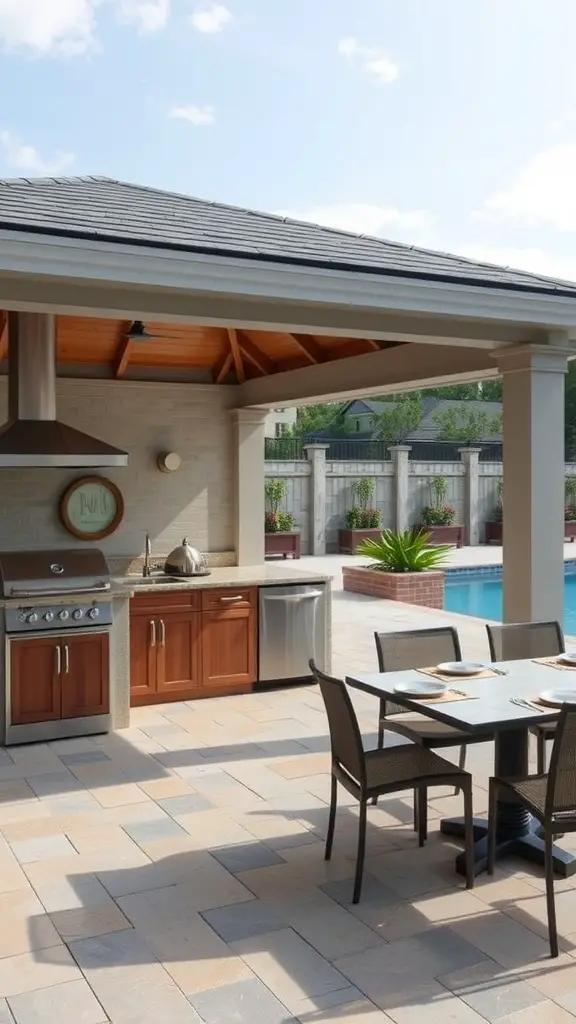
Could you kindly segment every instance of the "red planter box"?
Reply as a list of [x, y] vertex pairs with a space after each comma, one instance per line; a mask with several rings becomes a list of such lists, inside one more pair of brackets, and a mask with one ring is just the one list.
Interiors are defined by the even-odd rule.
[[362, 567], [343, 567], [343, 589], [369, 596], [440, 609], [444, 608], [444, 571], [437, 571], [414, 573], [396, 573], [382, 572]]
[[569, 521], [565, 521], [565, 529], [564, 534], [566, 539], [569, 539], [572, 543], [576, 535], [576, 521], [571, 520]]
[[503, 541], [503, 525], [501, 521], [488, 521], [485, 525], [485, 540], [486, 544], [495, 544], [502, 545]]
[[377, 528], [355, 529], [344, 528], [339, 530], [339, 553], [355, 554], [358, 546], [361, 542], [367, 539], [378, 540], [382, 532], [382, 527]]
[[424, 525], [420, 528], [430, 533], [429, 543], [432, 545], [453, 545], [460, 549], [464, 543], [464, 526], [453, 524], [452, 525], [432, 526]]
[[290, 555], [294, 559], [300, 559], [300, 533], [295, 531], [293, 532], [265, 532], [265, 557], [273, 556], [286, 558]]

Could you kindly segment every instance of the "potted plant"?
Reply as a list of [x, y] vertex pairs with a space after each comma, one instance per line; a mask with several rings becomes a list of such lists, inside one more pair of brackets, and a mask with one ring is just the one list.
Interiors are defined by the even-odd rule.
[[352, 507], [346, 512], [346, 526], [339, 530], [339, 549], [341, 553], [355, 554], [358, 546], [363, 540], [371, 538], [375, 539], [380, 535], [381, 525], [381, 513], [374, 505], [375, 482], [374, 478], [364, 477], [353, 482], [350, 489], [352, 500]]
[[498, 480], [497, 485], [497, 503], [493, 510], [491, 519], [486, 522], [485, 531], [485, 537], [487, 545], [491, 543], [502, 545], [503, 541], [503, 515], [502, 494], [503, 484], [502, 480]]
[[455, 508], [446, 502], [447, 492], [447, 484], [444, 476], [433, 477], [430, 483], [430, 493], [431, 497], [430, 504], [422, 508], [422, 526], [429, 532], [429, 543], [454, 545], [459, 548], [464, 544], [464, 530], [462, 525], [454, 524], [456, 513]]
[[285, 504], [287, 491], [286, 486], [286, 481], [282, 479], [270, 479], [265, 482], [265, 494], [267, 509], [265, 515], [265, 557], [274, 556], [281, 556], [285, 559], [289, 554], [294, 558], [300, 558], [300, 533], [295, 528], [295, 518], [292, 513], [281, 509], [281, 505]]
[[429, 532], [419, 529], [397, 532], [385, 529], [377, 540], [367, 539], [360, 544], [358, 552], [371, 560], [365, 567], [343, 567], [343, 586], [345, 590], [391, 600], [441, 609], [444, 605], [444, 573], [441, 568], [450, 549], [449, 545], [431, 545]]

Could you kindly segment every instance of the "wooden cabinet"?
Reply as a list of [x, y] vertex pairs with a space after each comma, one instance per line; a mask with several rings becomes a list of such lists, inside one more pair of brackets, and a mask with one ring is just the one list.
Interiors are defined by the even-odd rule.
[[13, 726], [53, 720], [109, 714], [109, 633], [94, 632], [89, 634], [68, 634], [60, 636], [18, 638], [10, 641], [10, 719]]
[[255, 588], [223, 588], [158, 594], [151, 592], [136, 595], [132, 600], [130, 622], [131, 680], [131, 702], [133, 706], [196, 698], [226, 692], [233, 693], [249, 690], [256, 679], [256, 604], [257, 592]]

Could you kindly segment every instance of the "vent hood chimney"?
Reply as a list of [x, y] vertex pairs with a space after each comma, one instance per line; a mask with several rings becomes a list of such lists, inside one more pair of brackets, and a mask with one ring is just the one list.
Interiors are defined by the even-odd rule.
[[52, 314], [26, 313], [9, 313], [8, 423], [0, 429], [0, 468], [28, 467], [57, 468], [113, 468], [127, 466], [128, 454], [56, 420], [56, 360], [55, 319]]

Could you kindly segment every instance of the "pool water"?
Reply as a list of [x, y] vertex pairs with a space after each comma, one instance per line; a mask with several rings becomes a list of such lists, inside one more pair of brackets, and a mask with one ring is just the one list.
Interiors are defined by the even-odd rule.
[[[500, 568], [476, 573], [470, 572], [456, 573], [448, 571], [445, 578], [445, 609], [454, 612], [497, 621], [502, 621], [503, 610], [502, 577]], [[564, 588], [564, 630], [569, 635], [576, 636], [576, 565], [566, 570]]]

